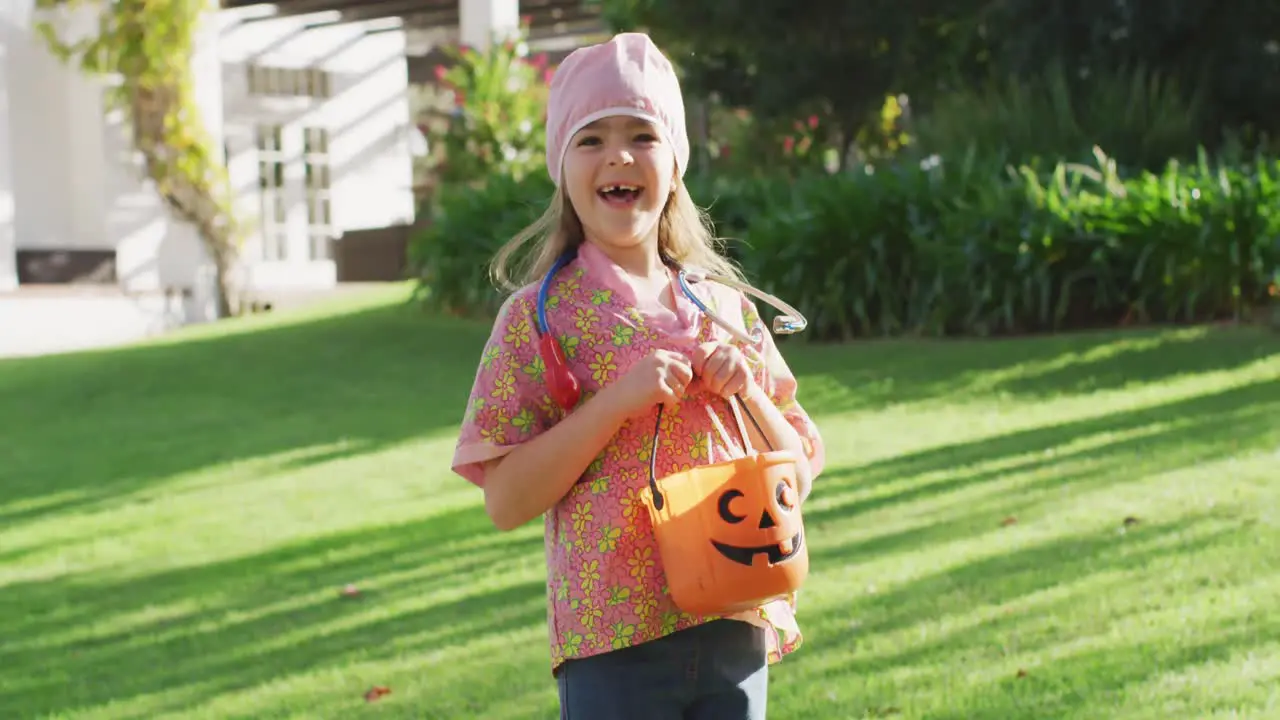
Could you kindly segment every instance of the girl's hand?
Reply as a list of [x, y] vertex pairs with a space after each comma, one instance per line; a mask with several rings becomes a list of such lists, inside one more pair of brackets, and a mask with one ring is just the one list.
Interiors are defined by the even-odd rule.
[[706, 390], [727, 400], [737, 394], [746, 394], [756, 382], [744, 355], [736, 346], [725, 343], [708, 343], [699, 346], [692, 359], [692, 367], [701, 384]]
[[645, 413], [657, 404], [674, 404], [679, 402], [693, 378], [693, 371], [689, 359], [681, 354], [664, 350], [656, 350], [638, 362], [624, 375], [604, 391], [609, 396], [610, 402], [615, 404], [629, 416]]

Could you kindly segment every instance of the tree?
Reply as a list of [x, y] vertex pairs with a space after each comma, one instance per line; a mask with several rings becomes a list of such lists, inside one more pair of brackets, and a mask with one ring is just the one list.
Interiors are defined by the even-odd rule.
[[230, 316], [230, 272], [237, 256], [239, 229], [232, 206], [232, 191], [220, 150], [214, 147], [196, 102], [192, 66], [197, 30], [211, 7], [210, 0], [115, 0], [105, 3], [92, 0], [37, 0], [37, 7], [67, 18], [75, 10], [97, 12], [97, 32], [86, 38], [64, 39], [55, 21], [45, 21], [36, 26], [57, 57], [89, 74], [114, 79], [108, 87], [108, 101], [123, 111], [130, 122], [133, 147], [141, 154], [147, 173], [169, 209], [196, 229], [215, 266], [217, 317]]
[[1141, 67], [1174, 81], [1187, 93], [1202, 92], [1207, 113], [1200, 139], [1211, 146], [1220, 141], [1224, 130], [1247, 130], [1280, 134], [1280, 118], [1273, 110], [1280, 97], [1280, 5], [1273, 0], [1237, 0], [1226, 4], [1199, 0], [1006, 0], [992, 3], [983, 20], [992, 65], [1000, 75], [1025, 78], [1043, 68], [1049, 59], [1061, 61], [1075, 80], [1076, 92], [1088, 93], [1091, 77], [1122, 67]]
[[1194, 144], [1218, 145], [1228, 130], [1258, 141], [1260, 132], [1280, 137], [1280, 117], [1272, 109], [1280, 99], [1280, 4], [1273, 0], [1244, 0], [1218, 4], [1195, 0], [807, 0], [586, 0], [599, 5], [613, 29], [649, 31], [679, 67], [691, 97], [717, 98], [729, 106], [746, 108], [763, 120], [774, 118], [785, 124], [811, 113], [824, 116], [823, 128], [837, 128], [823, 140], [847, 150], [861, 128], [869, 127], [887, 95], [907, 94], [914, 117], [929, 116], [936, 102], [992, 84], [1015, 82], [1046, 85], [1060, 75], [1075, 106], [1101, 94], [1100, 77], [1159, 78], [1133, 90], [1135, 95], [1168, 84], [1185, 103], [1205, 108], [1188, 137]]
[[607, 23], [617, 31], [640, 30], [650, 33], [682, 72], [685, 89], [691, 96], [714, 97], [729, 106], [748, 108], [761, 118], [789, 122], [815, 112], [829, 119], [836, 135], [827, 139], [841, 149], [840, 157], [846, 157], [860, 130], [876, 122], [889, 94], [922, 92], [944, 84], [959, 73], [961, 56], [972, 36], [972, 21], [984, 0], [957, 0], [942, 4], [925, 0], [805, 0], [752, 0], [748, 2], [720, 0], [590, 0], [599, 3]]

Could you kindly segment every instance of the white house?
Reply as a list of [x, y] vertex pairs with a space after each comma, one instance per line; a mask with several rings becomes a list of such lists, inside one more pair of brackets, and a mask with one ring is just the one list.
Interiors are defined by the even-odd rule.
[[413, 128], [409, 111], [405, 35], [397, 19], [347, 23], [337, 11], [320, 15], [274, 15], [271, 5], [220, 12], [216, 40], [220, 62], [221, 132], [241, 217], [254, 219], [254, 230], [245, 248], [244, 285], [253, 291], [331, 287], [337, 281], [331, 244], [346, 231], [411, 223], [415, 215], [410, 141]]
[[[456, 41], [479, 46], [519, 25], [519, 0], [421, 0], [369, 17], [377, 1], [284, 0], [272, 5], [225, 0], [226, 9], [211, 9], [200, 38], [195, 74], [206, 125], [225, 150], [239, 212], [251, 229], [237, 275], [241, 287], [254, 296], [323, 290], [338, 282], [332, 247], [349, 231], [410, 224], [414, 219], [413, 146], [419, 142], [410, 115], [406, 51], [424, 54], [435, 44]], [[174, 217], [148, 183], [129, 144], [121, 117], [104, 103], [103, 84], [54, 58], [36, 34], [35, 0], [0, 0], [0, 355], [23, 354], [125, 341], [212, 317], [212, 267], [193, 229]], [[430, 5], [438, 15], [442, 2], [452, 12], [407, 29], [405, 16]]]

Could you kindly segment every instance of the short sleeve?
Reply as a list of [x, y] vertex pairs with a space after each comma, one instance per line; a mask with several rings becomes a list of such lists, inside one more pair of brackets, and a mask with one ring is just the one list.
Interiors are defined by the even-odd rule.
[[504, 456], [520, 445], [538, 436], [557, 421], [560, 413], [547, 391], [544, 377], [545, 365], [537, 350], [535, 299], [533, 293], [521, 291], [512, 296], [500, 310], [484, 347], [466, 406], [452, 463], [452, 470], [477, 486], [484, 487], [484, 463]]
[[772, 334], [751, 299], [743, 293], [739, 293], [743, 320], [748, 335], [760, 337], [760, 341], [749, 346], [747, 356], [757, 382], [799, 435], [809, 461], [813, 478], [818, 477], [825, 465], [825, 445], [816, 425], [798, 400], [798, 382], [778, 348]]

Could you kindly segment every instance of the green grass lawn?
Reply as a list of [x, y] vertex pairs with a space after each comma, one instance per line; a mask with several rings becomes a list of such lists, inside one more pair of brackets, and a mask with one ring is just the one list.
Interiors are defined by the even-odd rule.
[[[0, 363], [0, 718], [551, 718], [556, 710], [547, 657], [540, 524], [501, 535], [486, 522], [478, 492], [448, 471], [455, 429], [488, 326], [428, 318], [402, 304], [406, 288], [395, 287], [295, 314], [228, 322], [134, 348]], [[786, 349], [829, 445], [829, 466], [806, 509], [813, 570], [800, 607], [807, 644], [773, 671], [771, 718], [1137, 719], [1280, 718], [1280, 335], [1238, 327], [1092, 334], [985, 342], [900, 341]], [[392, 693], [371, 704], [362, 695], [377, 684]], [[350, 582], [362, 591], [352, 599], [339, 592]]]

